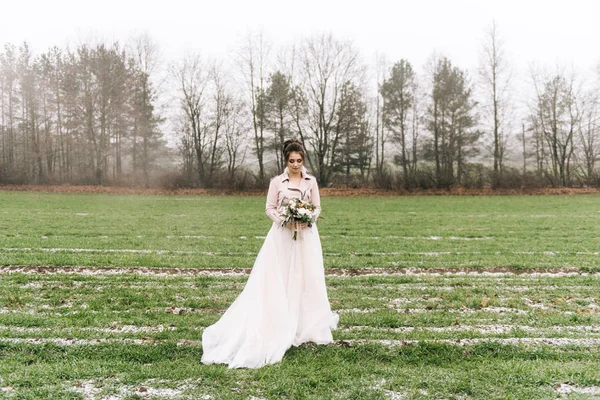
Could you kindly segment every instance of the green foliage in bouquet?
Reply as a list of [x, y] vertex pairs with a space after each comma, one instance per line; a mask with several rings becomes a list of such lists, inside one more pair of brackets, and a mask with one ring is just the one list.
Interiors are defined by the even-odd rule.
[[[287, 203], [285, 210], [281, 215], [284, 219], [282, 225], [286, 226], [289, 224], [306, 223], [310, 228], [314, 222], [314, 212], [317, 207], [310, 203], [297, 198], [292, 198], [290, 199], [286, 199]], [[293, 239], [296, 240], [297, 236], [297, 229], [295, 229]]]

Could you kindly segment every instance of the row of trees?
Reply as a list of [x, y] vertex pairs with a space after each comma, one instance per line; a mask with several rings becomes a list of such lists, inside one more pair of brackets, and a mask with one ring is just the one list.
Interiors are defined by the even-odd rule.
[[[413, 188], [450, 187], [455, 185], [504, 187], [596, 185], [600, 183], [596, 169], [599, 149], [598, 102], [597, 85], [579, 80], [563, 71], [547, 74], [531, 70], [532, 95], [525, 101], [519, 100], [512, 86], [512, 70], [493, 24], [486, 34], [479, 69], [473, 77], [446, 57], [433, 55], [423, 73], [418, 73], [408, 59], [389, 64], [379, 61], [376, 66], [376, 91], [372, 90], [368, 69], [362, 62], [358, 51], [351, 43], [326, 35], [309, 37], [273, 58], [270, 47], [262, 36], [249, 36], [239, 55], [238, 70], [223, 75], [218, 67], [204, 77], [179, 69], [180, 76], [197, 77], [197, 82], [180, 87], [186, 116], [191, 115], [189, 95], [203, 93], [206, 119], [201, 125], [189, 119], [181, 119], [192, 134], [183, 145], [189, 177], [213, 185], [212, 177], [224, 162], [232, 178], [245, 157], [256, 165], [256, 178], [260, 184], [285, 167], [281, 154], [282, 143], [289, 137], [299, 137], [309, 149], [308, 166], [322, 184]], [[241, 122], [225, 124], [238, 129], [219, 132], [221, 119]], [[202, 131], [203, 135], [194, 132], [197, 126], [214, 127]], [[206, 91], [192, 90], [193, 86], [212, 89]], [[203, 171], [211, 171], [207, 178]]]
[[7, 44], [0, 54], [0, 177], [4, 182], [41, 184], [62, 182], [102, 184], [125, 181], [148, 185], [154, 162], [167, 150], [159, 128], [162, 121], [156, 112], [156, 93], [150, 78], [155, 61], [154, 46], [148, 38], [140, 37], [133, 48], [125, 49], [118, 44], [81, 45], [72, 50], [63, 50], [56, 47], [38, 56], [33, 56], [27, 44], [17, 47]]
[[[474, 129], [477, 124], [471, 87], [465, 72], [456, 67], [446, 58], [439, 58], [434, 66], [432, 100], [428, 105], [420, 90], [417, 75], [408, 61], [403, 60], [395, 64], [379, 85], [374, 108], [368, 96], [367, 69], [361, 62], [358, 50], [350, 43], [337, 40], [330, 34], [306, 39], [269, 72], [266, 61], [269, 48], [262, 37], [250, 37], [241, 55], [241, 75], [246, 78], [246, 91], [239, 93], [238, 100], [233, 88], [227, 88], [228, 81], [217, 67], [203, 65], [199, 58], [187, 59], [175, 71], [181, 96], [182, 145], [187, 175], [209, 186], [213, 184], [214, 173], [226, 159], [228, 174], [235, 171], [238, 154], [243, 154], [245, 143], [252, 151], [257, 164], [257, 179], [262, 182], [274, 172], [281, 172], [285, 166], [281, 153], [282, 144], [288, 137], [299, 137], [309, 150], [307, 164], [324, 186], [335, 182], [367, 184], [373, 178], [379, 185], [389, 185], [393, 165], [401, 166], [404, 185], [412, 185], [422, 160], [435, 162], [434, 184], [444, 186], [460, 181], [467, 161], [472, 154], [482, 131]], [[432, 135], [421, 142], [422, 129], [427, 129]], [[265, 173], [270, 163], [270, 173]]]
[[[490, 185], [494, 187], [600, 185], [596, 168], [599, 153], [598, 86], [561, 70], [551, 74], [531, 71], [531, 96], [518, 96], [514, 90], [512, 69], [494, 24], [485, 35], [478, 72], [472, 75], [445, 56], [433, 55], [421, 73], [406, 59], [389, 64], [379, 57], [374, 68], [366, 67], [356, 46], [327, 34], [307, 37], [294, 46], [276, 53], [262, 35], [248, 35], [232, 66], [192, 54], [169, 66], [168, 89], [159, 94], [152, 83], [158, 81], [156, 46], [145, 36], [128, 46], [80, 45], [74, 51], [55, 48], [34, 58], [26, 45], [16, 48], [8, 44], [0, 55], [1, 142], [0, 179], [24, 182], [67, 182], [151, 184], [151, 174], [181, 166], [167, 177], [174, 184], [207, 187], [265, 185], [269, 177], [285, 168], [280, 147], [287, 138], [301, 138], [308, 150], [307, 166], [322, 184], [416, 188]], [[164, 145], [163, 132], [169, 132], [177, 146], [177, 154]], [[161, 97], [170, 107], [158, 113]]]
[[[246, 159], [256, 163], [256, 179], [262, 186], [271, 175], [286, 168], [282, 153], [283, 142], [292, 136], [303, 140], [308, 151], [307, 164], [323, 184], [332, 183], [336, 174], [344, 174], [348, 177], [358, 170], [363, 181], [367, 181], [372, 154], [371, 133], [363, 83], [365, 68], [360, 64], [357, 50], [347, 43], [336, 41], [330, 34], [308, 40], [286, 61], [289, 65], [281, 65], [270, 72], [267, 63], [269, 48], [263, 37], [250, 37], [239, 57], [240, 70], [228, 73], [218, 63], [205, 61], [196, 56], [189, 56], [174, 68], [180, 99], [179, 130], [182, 134], [181, 148], [184, 160], [184, 170], [187, 177], [205, 186], [213, 186], [219, 171], [226, 173], [230, 180], [235, 180], [236, 172]], [[244, 84], [235, 86], [235, 73]]]

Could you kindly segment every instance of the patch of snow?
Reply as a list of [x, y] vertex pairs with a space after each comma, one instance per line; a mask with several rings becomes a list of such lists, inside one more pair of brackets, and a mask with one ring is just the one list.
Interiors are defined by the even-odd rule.
[[176, 236], [170, 235], [166, 237], [169, 239], [177, 238], [194, 239], [203, 239], [208, 238], [208, 236], [200, 235], [182, 235]]
[[552, 307], [549, 306], [542, 303], [537, 303], [527, 298], [522, 298], [522, 300], [528, 307], [544, 310], [548, 310], [552, 308]]
[[180, 397], [182, 393], [181, 390], [166, 388], [154, 388], [145, 386], [141, 386], [132, 394], [142, 397], [152, 396], [167, 397]]
[[573, 393], [580, 394], [596, 395], [600, 396], [600, 386], [593, 386], [585, 387], [575, 386], [567, 384], [560, 384], [555, 388], [555, 392], [561, 394], [565, 395]]
[[378, 309], [362, 309], [355, 308], [351, 309], [345, 309], [333, 310], [336, 312], [341, 314], [348, 313], [356, 313], [363, 314], [370, 313], [378, 311]]
[[43, 283], [39, 282], [33, 282], [34, 281], [30, 282], [26, 283], [28, 284], [22, 285], [19, 287], [23, 289], [28, 288], [33, 288], [38, 289], [36, 288], [41, 288], [45, 285]]
[[93, 399], [103, 390], [96, 387], [93, 381], [89, 380], [85, 380], [77, 383], [74, 387], [70, 388], [70, 390], [83, 395], [87, 399]]

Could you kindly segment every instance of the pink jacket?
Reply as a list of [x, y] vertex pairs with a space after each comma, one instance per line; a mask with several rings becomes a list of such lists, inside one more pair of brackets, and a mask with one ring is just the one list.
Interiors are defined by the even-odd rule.
[[271, 179], [266, 203], [266, 213], [274, 222], [280, 224], [284, 218], [280, 216], [284, 208], [283, 203], [286, 198], [299, 198], [303, 200], [308, 201], [317, 207], [314, 214], [315, 223], [321, 211], [319, 190], [316, 179], [314, 176], [308, 174], [305, 168], [302, 169], [302, 179], [299, 187], [291, 187], [287, 167], [283, 174], [276, 176]]

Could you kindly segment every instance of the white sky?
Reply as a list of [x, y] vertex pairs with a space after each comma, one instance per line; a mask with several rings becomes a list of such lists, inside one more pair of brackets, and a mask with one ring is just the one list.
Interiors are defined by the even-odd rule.
[[0, 0], [0, 44], [28, 42], [37, 54], [54, 45], [63, 46], [93, 37], [109, 41], [116, 39], [124, 43], [133, 34], [145, 32], [160, 44], [164, 58], [175, 61], [187, 51], [198, 51], [203, 54], [225, 58], [239, 46], [248, 30], [263, 31], [265, 36], [276, 45], [293, 43], [303, 36], [315, 33], [332, 32], [337, 38], [350, 38], [361, 50], [366, 62], [371, 63], [376, 52], [384, 54], [390, 63], [404, 57], [420, 68], [434, 51], [447, 55], [455, 65], [469, 69], [476, 68], [485, 29], [495, 20], [509, 56], [517, 70], [525, 70], [532, 61], [552, 69], [558, 66], [575, 67], [583, 72], [600, 63], [600, 24], [597, 20], [600, 15], [600, 1], [596, 0], [375, 0], [364, 1], [318, 0], [287, 1], [283, 0], [174, 0], [158, 2], [151, 0], [105, 0], [92, 2], [84, 0]]
[[[175, 62], [187, 52], [198, 52], [230, 63], [249, 32], [261, 32], [276, 48], [296, 43], [305, 35], [331, 33], [338, 39], [351, 39], [360, 50], [366, 64], [373, 65], [377, 53], [384, 55], [388, 65], [402, 58], [408, 59], [419, 71], [434, 52], [447, 56], [456, 65], [475, 75], [486, 30], [494, 20], [513, 70], [513, 84], [517, 89], [514, 107], [525, 113], [531, 87], [529, 69], [532, 64], [549, 72], [564, 68], [586, 75], [600, 65], [600, 0], [371, 0], [365, 1], [341, 0], [173, 0], [158, 2], [152, 0], [0, 0], [0, 46], [7, 42], [18, 45], [27, 40], [36, 55], [53, 46], [63, 47], [90, 40], [110, 42], [116, 40], [124, 44], [134, 35], [146, 33], [159, 44], [165, 62]], [[167, 133], [170, 143], [177, 141]]]

